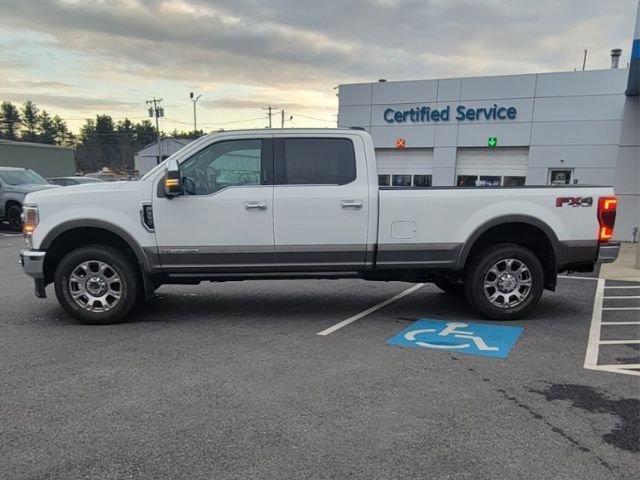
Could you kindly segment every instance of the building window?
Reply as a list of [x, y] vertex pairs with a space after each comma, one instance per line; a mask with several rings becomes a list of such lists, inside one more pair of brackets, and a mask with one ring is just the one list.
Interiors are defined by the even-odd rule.
[[515, 187], [524, 186], [526, 181], [526, 177], [522, 176], [506, 176], [504, 177], [503, 178], [503, 186], [508, 187]]
[[473, 187], [477, 186], [477, 184], [478, 176], [470, 175], [458, 175], [457, 180], [457, 184], [455, 184], [459, 187]]
[[379, 186], [390, 186], [390, 175], [378, 175], [378, 178]]
[[571, 179], [573, 171], [572, 169], [549, 169], [549, 185], [567, 185], [571, 184]]
[[480, 176], [477, 186], [484, 187], [496, 187], [501, 185], [501, 177], [499, 176]]
[[430, 175], [414, 175], [413, 178], [413, 186], [416, 187], [430, 187], [432, 184], [432, 176]]
[[412, 176], [410, 175], [393, 175], [392, 178], [392, 186], [396, 187], [400, 187], [411, 186]]

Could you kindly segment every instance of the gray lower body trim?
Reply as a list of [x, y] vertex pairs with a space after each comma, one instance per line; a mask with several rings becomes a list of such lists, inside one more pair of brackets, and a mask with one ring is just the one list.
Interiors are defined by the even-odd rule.
[[380, 269], [453, 269], [463, 244], [454, 243], [420, 244], [419, 243], [379, 244], [376, 254], [375, 245], [310, 245], [248, 246], [190, 246], [160, 247], [158, 256], [164, 273], [170, 275], [193, 275], [248, 272], [257, 273], [280, 272], [343, 272], [364, 271], [376, 267]]
[[382, 269], [408, 268], [425, 269], [431, 268], [444, 269], [454, 269], [457, 258], [462, 247], [462, 243], [433, 243], [429, 244], [405, 243], [400, 244], [379, 244], [376, 265]]
[[583, 264], [595, 263], [598, 253], [598, 240], [572, 240], [570, 241], [563, 241], [559, 242], [557, 253], [558, 258], [556, 260], [559, 269], [561, 270], [567, 266]]

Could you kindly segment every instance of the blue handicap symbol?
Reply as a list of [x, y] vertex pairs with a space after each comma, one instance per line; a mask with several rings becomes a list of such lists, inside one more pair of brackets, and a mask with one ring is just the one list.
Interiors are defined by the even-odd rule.
[[520, 327], [467, 323], [455, 321], [445, 321], [425, 319], [420, 319], [409, 326], [388, 340], [387, 344], [396, 346], [445, 350], [468, 354], [502, 358], [506, 358], [524, 329]]

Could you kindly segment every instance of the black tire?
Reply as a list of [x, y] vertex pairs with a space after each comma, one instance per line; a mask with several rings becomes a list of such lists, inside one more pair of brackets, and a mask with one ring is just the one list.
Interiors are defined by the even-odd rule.
[[21, 216], [22, 212], [22, 207], [17, 204], [12, 204], [8, 209], [6, 215], [7, 220], [9, 224], [9, 229], [13, 231], [20, 232], [22, 229], [22, 220]]
[[465, 286], [462, 280], [457, 281], [444, 277], [436, 276], [438, 277], [434, 277], [433, 282], [436, 286], [445, 292], [457, 296], [465, 296]]
[[[524, 247], [514, 244], [498, 244], [485, 250], [474, 257], [467, 272], [465, 283], [465, 292], [468, 300], [484, 317], [495, 320], [515, 320], [523, 317], [535, 307], [543, 293], [544, 274], [541, 262], [533, 252]], [[528, 290], [525, 281], [512, 291], [508, 291], [513, 277], [517, 283], [517, 278], [530, 278]], [[494, 265], [503, 265], [505, 270], [496, 269], [501, 277], [489, 272]], [[498, 288], [503, 273], [507, 274], [502, 285], [505, 289], [506, 293]], [[485, 278], [489, 285], [495, 276], [496, 287], [489, 286], [485, 292]], [[519, 265], [523, 265], [527, 269], [517, 273], [512, 268], [520, 269]], [[493, 302], [488, 298], [495, 294], [498, 298]], [[516, 304], [518, 294], [524, 297]], [[507, 267], [507, 260], [513, 260], [510, 267]], [[500, 299], [503, 299], [502, 305], [498, 305]], [[512, 305], [508, 304], [510, 300], [514, 301]]]
[[[69, 315], [85, 324], [96, 325], [103, 325], [119, 323], [124, 321], [142, 294], [142, 287], [134, 262], [124, 254], [112, 247], [105, 245], [92, 245], [73, 250], [66, 255], [57, 266], [54, 277], [55, 290], [58, 301]], [[106, 265], [105, 275], [115, 275], [117, 280], [106, 288], [114, 287], [115, 291], [119, 282], [119, 299], [111, 306], [105, 307], [109, 300], [97, 304], [103, 305], [102, 311], [93, 311], [93, 307], [84, 307], [74, 299], [71, 293], [72, 283], [76, 285], [82, 282], [74, 282], [70, 281], [72, 274], [83, 271], [78, 269], [82, 264], [90, 266], [86, 276], [94, 274], [95, 266]], [[89, 277], [82, 287], [89, 294]], [[89, 299], [98, 297], [84, 296]], [[107, 296], [112, 292], [107, 290]]]

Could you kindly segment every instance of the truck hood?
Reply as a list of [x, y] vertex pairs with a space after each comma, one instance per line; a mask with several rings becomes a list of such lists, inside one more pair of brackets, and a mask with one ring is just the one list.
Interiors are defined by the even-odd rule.
[[64, 198], [69, 201], [73, 201], [74, 197], [87, 197], [87, 195], [95, 194], [97, 198], [109, 193], [126, 187], [130, 189], [142, 188], [141, 182], [112, 182], [92, 183], [63, 187], [65, 188], [57, 188], [58, 186], [51, 186], [52, 188], [45, 187], [45, 190], [34, 191], [28, 194], [24, 203], [41, 203], [53, 200]]
[[26, 194], [33, 192], [41, 191], [45, 190], [56, 189], [60, 187], [59, 185], [53, 185], [31, 184], [26, 184], [24, 185], [10, 185], [6, 187], [7, 192]]

